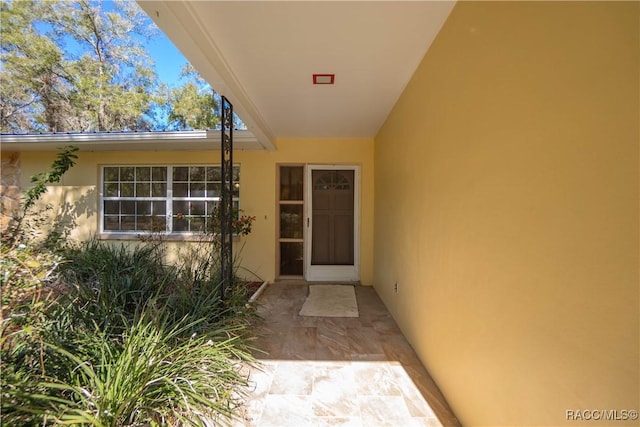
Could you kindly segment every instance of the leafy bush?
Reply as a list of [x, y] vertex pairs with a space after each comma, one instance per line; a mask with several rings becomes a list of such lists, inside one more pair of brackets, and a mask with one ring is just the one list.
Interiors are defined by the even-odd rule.
[[[47, 190], [47, 184], [59, 182], [66, 171], [73, 166], [77, 148], [69, 146], [63, 149], [57, 156], [48, 172], [32, 176], [31, 182], [35, 185], [26, 192], [21, 208], [7, 229], [2, 231], [0, 238], [0, 278], [2, 290], [0, 326], [0, 366], [1, 408], [2, 420], [5, 425], [39, 425], [39, 417], [26, 411], [12, 421], [11, 415], [15, 408], [24, 405], [28, 407], [39, 401], [43, 390], [39, 383], [40, 376], [46, 375], [45, 360], [50, 360], [49, 353], [44, 347], [43, 325], [54, 325], [48, 313], [58, 295], [65, 291], [59, 279], [59, 265], [65, 260], [60, 251], [63, 246], [58, 242], [38, 239], [43, 216], [32, 212], [36, 203]], [[57, 363], [53, 362], [48, 367], [55, 367]]]
[[249, 358], [236, 348], [237, 337], [231, 335], [225, 340], [211, 341], [206, 335], [192, 336], [187, 339], [181, 338], [191, 325], [184, 323], [174, 325], [153, 315], [142, 314], [123, 337], [121, 345], [108, 337], [95, 334], [84, 337], [83, 342], [94, 341], [93, 346], [97, 351], [88, 360], [74, 352], [48, 343], [49, 348], [65, 358], [70, 371], [66, 381], [52, 379], [41, 382], [39, 386], [46, 390], [37, 406], [32, 404], [29, 409], [51, 422], [108, 426], [141, 425], [166, 425], [180, 422], [194, 425], [208, 421], [223, 422], [225, 418], [231, 417], [240, 397], [235, 390], [247, 382], [238, 372], [238, 363]]
[[123, 245], [114, 245], [93, 239], [67, 254], [69, 262], [61, 266], [64, 281], [73, 289], [65, 297], [73, 299], [67, 305], [77, 319], [87, 318], [83, 322], [97, 322], [101, 330], [127, 328], [142, 308], [160, 310], [164, 307], [172, 307], [167, 314], [172, 322], [177, 323], [186, 319], [194, 323], [194, 332], [212, 329], [220, 322], [244, 322], [251, 314], [244, 305], [249, 297], [238, 281], [223, 302], [220, 298], [220, 267], [217, 251], [213, 251], [206, 240], [188, 248], [180, 257], [181, 261], [175, 265], [166, 265], [163, 241], [149, 241], [130, 247]]
[[153, 300], [162, 298], [168, 283], [175, 283], [178, 274], [175, 268], [164, 265], [161, 246], [152, 242], [132, 247], [124, 245], [113, 245], [97, 240], [91, 240], [74, 249], [67, 252], [68, 262], [61, 267], [62, 276], [70, 288], [68, 293], [64, 295], [67, 309], [78, 321], [88, 325], [95, 322], [100, 330], [118, 333], [127, 329], [139, 311]]
[[14, 312], [34, 305], [39, 299], [41, 293], [54, 285], [57, 280], [57, 268], [62, 261], [62, 257], [47, 251], [43, 252], [22, 244], [14, 247], [3, 244], [0, 248], [0, 258], [2, 293], [2, 318], [9, 312]]
[[9, 311], [3, 322], [2, 355], [2, 412], [5, 425], [41, 425], [64, 423], [113, 426], [132, 425], [194, 424], [206, 419], [221, 422], [231, 417], [240, 397], [238, 390], [247, 380], [239, 373], [240, 363], [252, 361], [248, 346], [248, 322], [253, 315], [246, 305], [248, 297], [241, 290], [225, 301], [219, 299], [219, 268], [214, 257], [201, 250], [182, 265], [170, 266], [163, 263], [162, 244], [151, 242], [131, 247], [92, 241], [67, 252], [67, 262], [59, 266], [60, 274], [55, 292], [39, 293], [38, 310]]
[[22, 313], [37, 310], [41, 307], [41, 293], [52, 292], [58, 280], [57, 267], [64, 260], [59, 252], [63, 246], [61, 242], [37, 241], [38, 230], [42, 222], [42, 215], [31, 215], [34, 206], [47, 190], [47, 184], [59, 182], [66, 171], [74, 165], [78, 148], [73, 146], [66, 146], [58, 153], [49, 170], [31, 177], [32, 187], [26, 191], [19, 212], [15, 213], [14, 217], [8, 228], [2, 231], [0, 238], [0, 282], [2, 286], [2, 295], [1, 320], [10, 313]]

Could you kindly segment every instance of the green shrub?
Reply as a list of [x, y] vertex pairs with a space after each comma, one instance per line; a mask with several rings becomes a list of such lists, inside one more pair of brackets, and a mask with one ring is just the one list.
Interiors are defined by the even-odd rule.
[[91, 240], [68, 252], [67, 257], [70, 261], [62, 266], [62, 275], [69, 288], [63, 298], [68, 301], [63, 303], [76, 319], [86, 325], [95, 322], [100, 330], [119, 333], [127, 329], [138, 312], [153, 300], [166, 298], [167, 287], [177, 279], [177, 272], [174, 267], [164, 265], [161, 245], [150, 243], [129, 247], [125, 245], [113, 245], [96, 240]]
[[97, 351], [90, 360], [70, 350], [50, 344], [46, 346], [66, 359], [69, 370], [66, 381], [44, 377], [38, 386], [46, 391], [39, 400], [20, 410], [34, 412], [50, 422], [80, 425], [111, 426], [184, 424], [197, 425], [208, 420], [223, 423], [231, 418], [241, 396], [237, 391], [247, 381], [239, 372], [239, 364], [250, 359], [249, 355], [238, 350], [236, 344], [237, 338], [230, 329], [223, 328], [218, 334], [226, 334], [228, 339], [215, 341], [202, 334], [183, 339], [184, 332], [193, 326], [188, 324], [171, 325], [166, 320], [144, 313], [122, 337], [121, 344], [103, 335], [91, 334], [83, 338], [85, 342], [93, 341], [92, 347]]
[[61, 423], [114, 426], [135, 425], [196, 424], [205, 419], [217, 419], [218, 424], [231, 417], [240, 397], [237, 392], [245, 380], [239, 373], [240, 362], [250, 362], [247, 323], [253, 315], [246, 307], [247, 297], [239, 286], [226, 301], [220, 301], [218, 268], [214, 255], [190, 256], [189, 261], [177, 266], [164, 265], [161, 245], [155, 242], [129, 247], [93, 241], [67, 251], [67, 262], [60, 266], [60, 276], [47, 285], [49, 292], [32, 292], [20, 310], [8, 310], [2, 325], [2, 412], [4, 425], [47, 425]]
[[193, 333], [213, 329], [221, 322], [244, 322], [251, 314], [245, 306], [249, 297], [238, 279], [224, 302], [220, 298], [220, 268], [217, 252], [206, 246], [208, 242], [200, 242], [182, 254], [180, 263], [176, 265], [166, 265], [162, 241], [148, 241], [134, 246], [116, 245], [93, 240], [68, 253], [69, 262], [62, 266], [63, 276], [70, 290], [64, 297], [71, 300], [68, 305], [76, 318], [86, 323], [97, 322], [101, 330], [113, 330], [126, 329], [141, 309], [160, 310], [166, 306], [171, 308], [168, 315], [174, 323], [185, 320], [195, 322]]

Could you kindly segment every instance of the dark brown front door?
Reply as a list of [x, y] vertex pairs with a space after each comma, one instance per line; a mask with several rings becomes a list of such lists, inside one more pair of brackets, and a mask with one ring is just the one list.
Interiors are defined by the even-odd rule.
[[312, 170], [312, 242], [311, 265], [354, 265], [354, 170]]

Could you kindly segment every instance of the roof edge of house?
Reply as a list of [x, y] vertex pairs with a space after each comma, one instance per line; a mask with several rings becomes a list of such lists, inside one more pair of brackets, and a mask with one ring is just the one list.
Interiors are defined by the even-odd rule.
[[[73, 132], [6, 134], [0, 134], [0, 150], [5, 151], [54, 151], [65, 145], [77, 145], [84, 151], [120, 151], [197, 150], [220, 150], [221, 130], [192, 130], [190, 131], [153, 131], [135, 132], [129, 131], [107, 132]], [[249, 149], [256, 150], [264, 149], [254, 134], [247, 130], [237, 130], [233, 132], [234, 148], [245, 150]]]

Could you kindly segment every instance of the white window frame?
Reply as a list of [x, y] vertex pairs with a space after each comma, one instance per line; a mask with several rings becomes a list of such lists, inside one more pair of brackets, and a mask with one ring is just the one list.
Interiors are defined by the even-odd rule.
[[[221, 164], [105, 164], [99, 166], [99, 235], [103, 238], [130, 238], [142, 235], [160, 234], [171, 238], [182, 239], [205, 234], [201, 231], [177, 231], [173, 229], [173, 218], [179, 214], [173, 212], [173, 205], [175, 201], [198, 202], [213, 202], [217, 205], [220, 201], [220, 195], [214, 196], [206, 196], [190, 197], [173, 197], [173, 175], [174, 168], [188, 167], [187, 168], [197, 167], [220, 168]], [[157, 168], [159, 167], [166, 169], [166, 191], [164, 196], [135, 196], [120, 196], [109, 196], [105, 195], [105, 168]], [[146, 230], [141, 228], [130, 230], [105, 230], [105, 220], [108, 215], [105, 211], [105, 205], [106, 201], [150, 201], [154, 202], [165, 201], [165, 230]], [[234, 205], [239, 211], [240, 205], [240, 164], [233, 164], [234, 171], [233, 176], [238, 178], [234, 182], [238, 192], [233, 198]], [[147, 181], [137, 182], [134, 176], [134, 181], [124, 181], [132, 182], [135, 189], [136, 183], [146, 183]], [[118, 176], [118, 192], [120, 192], [122, 182]], [[123, 217], [127, 215], [120, 212], [112, 216]], [[135, 212], [132, 216], [137, 220], [139, 216]], [[192, 217], [188, 214], [184, 216], [188, 220]], [[190, 177], [187, 182], [191, 184]], [[164, 183], [165, 181], [155, 181]]]

